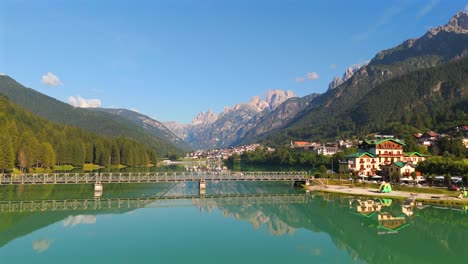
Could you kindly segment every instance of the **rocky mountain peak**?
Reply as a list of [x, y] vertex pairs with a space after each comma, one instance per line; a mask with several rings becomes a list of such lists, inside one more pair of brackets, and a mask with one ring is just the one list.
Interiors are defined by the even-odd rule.
[[464, 34], [468, 33], [468, 12], [462, 11], [461, 11], [451, 18], [447, 24], [442, 26], [439, 26], [428, 31], [428, 34], [435, 35], [442, 31], [449, 32], [459, 33]]
[[236, 104], [233, 108], [225, 107], [223, 112], [227, 112], [231, 110], [238, 110], [242, 108], [242, 107], [246, 105], [253, 109], [257, 112], [261, 112], [266, 109], [273, 111], [275, 109], [282, 103], [288, 99], [296, 96], [291, 90], [285, 91], [276, 89], [269, 90], [264, 101], [260, 96], [253, 96], [248, 103], [244, 103]]
[[215, 113], [214, 113], [211, 109], [206, 112], [200, 112], [192, 121], [192, 125], [196, 126], [197, 125], [207, 125], [215, 122], [217, 119], [219, 115]]
[[250, 106], [257, 110], [256, 111], [260, 112], [269, 107], [269, 106], [268, 102], [265, 101], [260, 98], [260, 96], [253, 96], [248, 104]]
[[336, 77], [335, 77], [329, 85], [328, 88], [328, 90], [334, 89], [340, 85], [345, 82], [353, 76], [355, 72], [357, 72], [362, 66], [357, 64], [353, 64], [345, 70], [345, 71], [342, 78]]
[[330, 83], [328, 87], [328, 90], [331, 90], [337, 87], [343, 83], [344, 82], [342, 78], [335, 76], [333, 80]]
[[266, 102], [271, 110], [275, 110], [279, 105], [288, 99], [296, 96], [292, 91], [288, 90], [288, 91], [279, 90], [271, 89], [273, 90], [269, 90], [267, 95]]

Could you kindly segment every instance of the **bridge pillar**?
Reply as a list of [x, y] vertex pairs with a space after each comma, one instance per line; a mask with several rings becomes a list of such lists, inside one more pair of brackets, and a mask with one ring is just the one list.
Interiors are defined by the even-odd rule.
[[103, 192], [103, 187], [102, 183], [98, 182], [96, 182], [94, 186], [94, 196], [97, 197], [101, 197]]
[[206, 194], [206, 181], [204, 180], [200, 180], [199, 185], [199, 191], [200, 195], [202, 195]]

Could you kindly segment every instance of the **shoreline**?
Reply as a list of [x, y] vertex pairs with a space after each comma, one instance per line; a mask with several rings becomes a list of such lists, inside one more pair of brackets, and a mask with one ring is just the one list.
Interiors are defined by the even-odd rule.
[[339, 185], [324, 185], [322, 186], [303, 186], [308, 191], [312, 191], [328, 193], [343, 194], [357, 196], [361, 196], [381, 198], [388, 198], [404, 200], [409, 199], [421, 202], [435, 204], [442, 204], [453, 205], [468, 206], [468, 198], [458, 198], [449, 196], [445, 194], [416, 193], [414, 193], [403, 191], [392, 191], [389, 193], [379, 193], [377, 188], [358, 187], [354, 187]]

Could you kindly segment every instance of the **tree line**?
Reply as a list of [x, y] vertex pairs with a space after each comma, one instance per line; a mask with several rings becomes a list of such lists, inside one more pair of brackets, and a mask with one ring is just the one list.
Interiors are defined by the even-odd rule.
[[310, 167], [310, 171], [312, 171], [323, 174], [329, 169], [336, 172], [339, 171], [339, 161], [345, 160], [343, 156], [356, 152], [357, 148], [352, 148], [346, 149], [333, 155], [325, 155], [317, 154], [312, 151], [306, 151], [294, 149], [288, 146], [277, 147], [273, 152], [266, 151], [266, 149], [262, 147], [258, 147], [253, 151], [244, 152], [242, 155], [235, 154], [228, 158], [226, 162], [229, 165], [240, 163], [252, 165], [269, 165], [292, 166]]
[[6, 97], [0, 96], [0, 172], [7, 172], [16, 168], [23, 172], [30, 172], [38, 169], [51, 170], [57, 165], [69, 165], [80, 167], [87, 162], [107, 167], [114, 165], [136, 166], [152, 164], [156, 164], [158, 158], [157, 153], [134, 141], [123, 137], [115, 138], [104, 137], [83, 130], [73, 126], [58, 125], [37, 116], [11, 103]]
[[417, 170], [426, 175], [440, 175], [461, 176], [468, 176], [468, 162], [464, 160], [459, 160], [449, 157], [433, 157], [433, 158], [426, 160], [417, 164]]

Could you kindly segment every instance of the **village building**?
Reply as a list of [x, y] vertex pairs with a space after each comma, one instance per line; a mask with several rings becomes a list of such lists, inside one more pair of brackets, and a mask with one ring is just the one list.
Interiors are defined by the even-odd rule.
[[396, 172], [400, 175], [403, 176], [410, 176], [412, 172], [415, 172], [415, 166], [414, 164], [410, 162], [404, 162], [400, 161], [389, 164], [390, 165], [387, 165], [381, 166], [382, 174], [387, 175], [391, 175]]
[[336, 154], [339, 150], [338, 146], [334, 145], [330, 145], [322, 144], [323, 145], [318, 144], [314, 147], [313, 151], [317, 154], [326, 155], [332, 155]]
[[427, 147], [431, 146], [433, 144], [437, 141], [438, 141], [441, 136], [441, 135], [435, 132], [431, 131], [430, 131], [423, 134], [419, 133], [417, 134], [413, 134], [413, 135], [418, 143]]
[[294, 142], [295, 143], [291, 142], [291, 147], [295, 149], [306, 150], [311, 150], [315, 147], [315, 143], [313, 143], [305, 141], [296, 141]]
[[359, 175], [370, 176], [380, 174], [385, 175], [389, 175], [390, 169], [394, 171], [402, 164], [404, 163], [403, 169], [399, 168], [403, 175], [413, 172], [415, 165], [419, 162], [426, 160], [428, 156], [417, 152], [405, 153], [403, 151], [404, 143], [387, 135], [385, 138], [381, 138], [374, 140], [366, 140], [359, 144], [359, 151], [353, 154], [345, 156], [345, 161], [340, 162], [340, 173], [345, 173], [351, 171], [356, 171]]
[[291, 142], [291, 148], [295, 149], [308, 151], [312, 151], [317, 154], [324, 155], [332, 155], [336, 154], [339, 150], [339, 147], [335, 144], [323, 144], [304, 141], [294, 141], [296, 142]]

